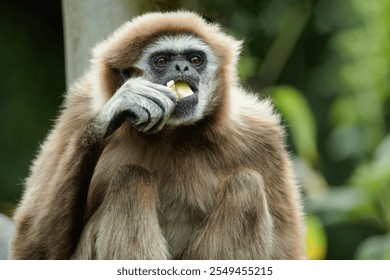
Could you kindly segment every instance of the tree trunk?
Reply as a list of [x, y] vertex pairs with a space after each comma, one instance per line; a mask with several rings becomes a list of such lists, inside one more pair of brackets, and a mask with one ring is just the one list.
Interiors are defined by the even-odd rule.
[[66, 77], [67, 87], [83, 74], [88, 68], [91, 57], [91, 49], [100, 41], [119, 26], [133, 16], [137, 14], [138, 7], [136, 1], [126, 0], [62, 0], [62, 4], [64, 28]]
[[13, 221], [4, 215], [0, 214], [0, 260], [5, 260], [9, 258], [9, 253], [10, 245], [14, 230], [14, 225]]

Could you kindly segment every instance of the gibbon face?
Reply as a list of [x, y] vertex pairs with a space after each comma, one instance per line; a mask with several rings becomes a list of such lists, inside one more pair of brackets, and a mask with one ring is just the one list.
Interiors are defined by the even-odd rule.
[[[197, 122], [203, 117], [205, 109], [208, 105], [215, 89], [215, 72], [218, 67], [218, 63], [215, 56], [210, 48], [200, 39], [191, 35], [177, 35], [175, 36], [163, 36], [158, 39], [152, 44], [148, 46], [142, 54], [140, 60], [134, 65], [143, 72], [144, 77], [154, 83], [165, 85], [170, 81], [181, 82], [186, 82], [192, 90], [193, 94], [177, 101], [175, 108], [166, 124], [177, 125]], [[124, 79], [129, 78], [129, 72], [121, 70], [121, 75]]]
[[229, 93], [237, 83], [236, 65], [241, 48], [241, 42], [223, 33], [218, 25], [209, 24], [193, 14], [186, 12], [161, 14], [157, 13], [141, 16], [125, 24], [106, 40], [97, 45], [93, 50], [92, 71], [92, 110], [98, 113], [119, 89], [135, 77], [141, 77], [155, 84], [166, 86], [169, 81], [183, 81], [189, 84], [194, 94], [178, 101], [165, 124], [175, 126], [193, 124], [205, 118], [212, 118], [217, 121], [226, 113], [225, 107], [229, 102]]

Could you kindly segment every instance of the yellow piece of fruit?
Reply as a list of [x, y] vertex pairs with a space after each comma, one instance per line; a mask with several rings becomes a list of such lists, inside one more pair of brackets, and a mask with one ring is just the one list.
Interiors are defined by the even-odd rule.
[[191, 95], [194, 94], [189, 85], [185, 82], [180, 81], [176, 82], [172, 80], [167, 83], [167, 86], [171, 88], [173, 91], [177, 93], [178, 97], [179, 100]]

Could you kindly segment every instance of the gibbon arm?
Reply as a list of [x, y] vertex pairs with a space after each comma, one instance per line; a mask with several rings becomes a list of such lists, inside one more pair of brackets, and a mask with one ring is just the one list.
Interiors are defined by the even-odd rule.
[[179, 259], [269, 259], [271, 255], [273, 228], [273, 222], [268, 207], [262, 178], [260, 174], [250, 169], [240, 169], [230, 176], [225, 182], [223, 186], [223, 194], [220, 201], [208, 217], [204, 221], [202, 226]]
[[95, 166], [104, 146], [99, 140], [100, 137], [94, 128], [93, 122], [90, 122], [80, 134], [72, 139], [66, 148], [59, 162], [54, 174], [48, 174], [48, 176], [39, 180], [33, 180], [41, 184], [37, 186], [30, 186], [42, 191], [39, 197], [36, 194], [29, 197], [32, 201], [26, 203], [34, 203], [36, 209], [31, 209], [36, 213], [30, 213], [26, 210], [18, 212], [15, 218], [18, 220], [14, 242], [13, 259], [68, 259], [71, 255], [76, 245], [82, 229], [82, 224], [88, 188]]
[[[27, 192], [24, 203], [16, 213], [15, 218], [18, 222], [14, 241], [13, 258], [20, 259], [70, 259], [77, 245], [83, 226], [84, 212], [88, 190], [94, 169], [107, 141], [109, 136], [127, 120], [138, 130], [145, 133], [155, 132], [161, 129], [172, 112], [177, 98], [171, 90], [164, 86], [158, 85], [141, 78], [129, 79], [120, 89], [119, 89], [98, 114], [86, 121], [79, 121], [74, 132], [69, 129], [71, 120], [62, 117], [45, 146], [46, 147], [55, 147], [53, 151], [43, 150], [37, 160], [40, 164], [33, 171], [28, 182], [34, 185], [27, 185]], [[57, 136], [64, 132], [60, 129], [67, 129], [66, 137], [70, 136], [68, 144], [62, 145], [56, 142], [66, 141]], [[42, 167], [57, 165], [50, 173], [42, 174]], [[73, 106], [68, 106], [63, 114], [69, 114]], [[50, 158], [50, 162], [44, 162], [46, 158]], [[51, 152], [55, 155], [47, 155]]]

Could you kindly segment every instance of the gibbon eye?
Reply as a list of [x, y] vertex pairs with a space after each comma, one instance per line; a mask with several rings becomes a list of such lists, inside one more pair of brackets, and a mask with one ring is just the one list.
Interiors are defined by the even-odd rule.
[[155, 65], [159, 67], [163, 67], [167, 64], [168, 60], [164, 57], [160, 57], [155, 60]]
[[198, 56], [192, 56], [190, 59], [191, 64], [195, 65], [196, 66], [200, 65], [202, 62], [201, 58]]

